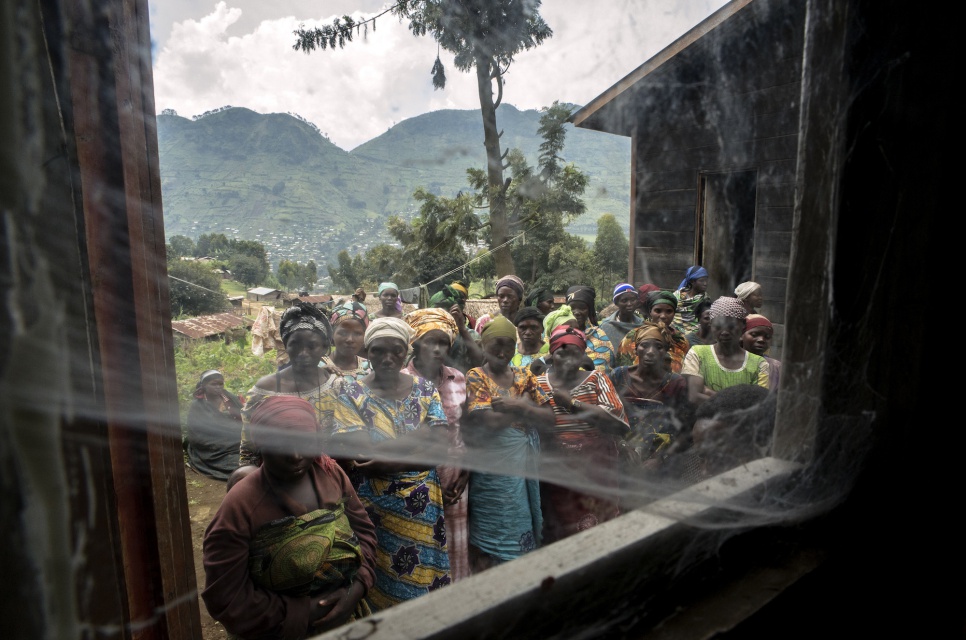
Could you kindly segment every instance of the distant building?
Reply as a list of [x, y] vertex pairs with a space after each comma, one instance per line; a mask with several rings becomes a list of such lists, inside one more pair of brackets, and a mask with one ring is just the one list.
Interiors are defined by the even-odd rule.
[[247, 290], [247, 299], [254, 301], [274, 302], [283, 299], [283, 292], [277, 289], [265, 287], [258, 287]]
[[230, 338], [236, 330], [245, 331], [251, 326], [251, 321], [246, 319], [242, 316], [229, 312], [194, 317], [171, 322], [172, 328], [177, 338], [192, 340], [207, 340], [224, 337]]

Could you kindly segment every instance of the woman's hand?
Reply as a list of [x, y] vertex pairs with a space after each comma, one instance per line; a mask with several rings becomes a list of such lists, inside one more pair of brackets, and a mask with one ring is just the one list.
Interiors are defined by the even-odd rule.
[[310, 617], [310, 628], [313, 633], [318, 633], [338, 627], [346, 622], [352, 614], [364, 594], [364, 589], [361, 583], [355, 582], [348, 588], [342, 587], [325, 594], [317, 601]]
[[443, 505], [451, 505], [459, 502], [464, 492], [469, 480], [469, 471], [464, 469], [459, 472], [447, 486], [443, 487]]

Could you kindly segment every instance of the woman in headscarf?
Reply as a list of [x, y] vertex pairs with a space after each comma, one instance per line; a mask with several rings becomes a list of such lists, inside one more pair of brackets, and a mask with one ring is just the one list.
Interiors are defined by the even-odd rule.
[[439, 392], [430, 380], [402, 372], [410, 349], [411, 327], [400, 318], [378, 318], [371, 321], [365, 333], [364, 344], [371, 368], [370, 374], [361, 379], [343, 378], [335, 403], [330, 450], [350, 468], [350, 478], [376, 527], [378, 546], [375, 583], [367, 597], [375, 612], [450, 584], [449, 563], [442, 491], [436, 465], [448, 458], [448, 425]]
[[760, 309], [763, 304], [763, 296], [762, 287], [759, 283], [748, 281], [738, 285], [734, 291], [736, 296], [742, 303], [748, 314], [758, 314]]
[[538, 376], [538, 383], [549, 396], [556, 423], [544, 443], [541, 461], [541, 503], [543, 507], [545, 543], [551, 543], [620, 515], [619, 499], [615, 496], [620, 486], [619, 443], [630, 433], [621, 399], [607, 375], [596, 369], [588, 373], [580, 368], [586, 356], [586, 338], [580, 330], [562, 324], [550, 335], [550, 349], [554, 364], [547, 372]]
[[364, 597], [375, 581], [376, 531], [349, 479], [336, 462], [322, 453], [314, 407], [305, 400], [289, 396], [263, 397], [250, 413], [251, 437], [264, 462], [228, 492], [205, 532], [203, 547], [205, 586], [201, 594], [210, 615], [223, 625], [231, 638], [280, 638], [293, 640], [316, 635], [371, 612]]
[[689, 350], [685, 358], [681, 373], [688, 379], [689, 399], [696, 404], [707, 401], [719, 390], [739, 384], [755, 384], [769, 389], [769, 364], [760, 356], [749, 352], [741, 347], [740, 341], [745, 329], [745, 320], [747, 313], [741, 302], [735, 298], [723, 296], [716, 299], [711, 305], [712, 334], [714, 345], [696, 345]]
[[[685, 336], [672, 325], [677, 305], [677, 298], [669, 291], [659, 290], [648, 294], [645, 304], [645, 314], [648, 319], [656, 323], [663, 323], [668, 330], [669, 338], [668, 357], [666, 363], [667, 369], [674, 373], [680, 373], [683, 364], [683, 360], [690, 346]], [[619, 345], [616, 358], [618, 366], [632, 366], [637, 364], [637, 328], [627, 334]]]
[[612, 345], [619, 345], [628, 332], [642, 324], [643, 318], [637, 311], [641, 306], [638, 290], [628, 283], [621, 283], [616, 285], [612, 297], [613, 302], [617, 307], [617, 311], [600, 322], [600, 327], [607, 335]]
[[363, 347], [363, 341], [365, 330], [368, 326], [369, 320], [366, 308], [361, 302], [349, 301], [335, 308], [330, 316], [330, 320], [333, 330], [334, 351], [331, 357], [323, 357], [322, 364], [340, 377], [351, 376], [359, 379], [369, 372], [369, 362], [359, 354]]
[[185, 437], [188, 463], [192, 469], [213, 479], [225, 481], [239, 465], [238, 450], [242, 426], [242, 401], [235, 395], [226, 391], [223, 374], [215, 369], [203, 372], [196, 385], [192, 402], [187, 415]]
[[593, 288], [581, 285], [571, 286], [567, 291], [567, 304], [571, 309], [577, 321], [577, 327], [586, 337], [586, 354], [593, 362], [594, 367], [603, 373], [607, 373], [616, 365], [615, 346], [607, 335], [598, 325], [595, 303], [596, 293]]
[[520, 278], [514, 275], [504, 275], [496, 282], [496, 293], [500, 312], [496, 314], [486, 314], [479, 318], [474, 328], [481, 336], [483, 326], [495, 317], [501, 315], [512, 322], [521, 305], [524, 295], [524, 283]]
[[763, 357], [769, 365], [769, 389], [777, 390], [779, 386], [781, 362], [767, 355], [774, 336], [774, 329], [772, 324], [765, 316], [758, 314], [750, 314], [745, 319], [745, 329], [740, 341], [742, 348], [749, 352]]
[[454, 297], [458, 295], [457, 302], [459, 303], [461, 312], [463, 314], [468, 325], [471, 330], [475, 327], [477, 318], [465, 313], [465, 304], [469, 297], [469, 283], [463, 280], [455, 280], [448, 286]]
[[432, 295], [429, 302], [431, 307], [446, 310], [453, 318], [457, 327], [457, 334], [453, 341], [447, 356], [446, 365], [457, 369], [465, 374], [468, 370], [482, 363], [483, 355], [480, 343], [480, 335], [472, 328], [472, 323], [469, 317], [464, 314], [466, 299], [455, 282], [453, 285], [444, 285], [442, 290]]
[[529, 306], [520, 308], [514, 320], [516, 327], [518, 339], [516, 343], [515, 353], [509, 364], [516, 367], [529, 367], [531, 363], [549, 352], [549, 347], [544, 338], [543, 322], [545, 317], [537, 307]]
[[667, 371], [666, 358], [671, 339], [670, 331], [664, 323], [646, 320], [635, 332], [636, 364], [631, 366], [621, 366], [613, 370], [609, 376], [621, 398], [628, 417], [631, 433], [627, 443], [634, 451], [634, 461], [639, 460], [644, 470], [653, 471], [659, 468], [671, 445], [678, 437], [682, 427], [690, 424], [687, 414], [690, 408], [687, 381], [679, 374]]
[[694, 312], [699, 322], [696, 330], [689, 333], [685, 336], [690, 346], [701, 344], [712, 344], [710, 309], [712, 301], [706, 298], [695, 306]]
[[464, 436], [478, 466], [494, 470], [472, 472], [470, 482], [469, 536], [471, 567], [474, 573], [521, 556], [538, 547], [541, 541], [542, 519], [537, 473], [540, 444], [538, 428], [550, 428], [554, 421], [547, 397], [529, 369], [510, 366], [516, 343], [517, 328], [506, 318], [498, 317], [486, 325], [482, 336], [486, 359], [485, 365], [470, 370], [467, 375], [467, 421]]
[[[338, 382], [339, 376], [321, 364], [324, 357], [328, 356], [332, 343], [332, 328], [326, 314], [307, 303], [298, 301], [283, 313], [279, 326], [280, 335], [289, 359], [289, 365], [273, 374], [269, 374], [259, 379], [248, 393], [248, 400], [243, 414], [247, 413], [248, 407], [255, 404], [264, 397], [279, 396], [292, 396], [307, 400], [315, 407], [320, 425], [328, 423], [325, 413], [329, 406], [325, 398], [327, 391]], [[240, 449], [240, 465], [260, 463], [249, 438], [246, 425], [242, 430]]]
[[449, 463], [437, 467], [442, 491], [451, 577], [454, 582], [470, 575], [468, 546], [466, 487], [469, 479], [469, 471], [460, 467], [465, 450], [460, 424], [466, 398], [466, 378], [462, 372], [445, 364], [447, 355], [457, 334], [457, 324], [452, 315], [443, 309], [428, 308], [411, 311], [403, 317], [412, 329], [411, 343], [414, 355], [402, 372], [429, 380], [438, 390], [448, 425]]
[[554, 296], [551, 291], [542, 287], [536, 287], [530, 291], [525, 298], [524, 302], [524, 306], [537, 308], [544, 317], [553, 310]]
[[698, 321], [694, 313], [694, 308], [701, 300], [705, 298], [708, 285], [709, 277], [707, 270], [703, 267], [695, 265], [688, 268], [683, 279], [674, 292], [674, 296], [678, 300], [673, 326], [685, 336], [696, 328]]
[[[547, 368], [551, 365], [551, 360], [549, 348], [549, 337], [558, 326], [565, 325], [576, 328], [578, 323], [569, 305], [563, 304], [553, 310], [544, 318], [543, 323], [544, 330], [543, 333], [547, 346], [547, 352], [535, 358], [530, 362], [529, 367], [531, 371], [535, 376], [545, 372]], [[588, 355], [585, 359], [584, 368], [588, 370], [594, 368], [592, 359]]]
[[402, 314], [402, 307], [399, 295], [399, 289], [398, 285], [392, 282], [384, 282], [379, 284], [377, 291], [378, 298], [381, 305], [379, 311], [371, 315], [371, 319], [390, 317], [401, 318]]

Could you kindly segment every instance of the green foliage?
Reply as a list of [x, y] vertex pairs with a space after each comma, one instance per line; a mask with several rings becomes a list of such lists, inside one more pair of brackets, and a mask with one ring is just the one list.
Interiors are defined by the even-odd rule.
[[195, 250], [195, 257], [212, 257], [223, 258], [227, 257], [229, 253], [230, 245], [228, 238], [223, 234], [219, 233], [212, 233], [210, 234], [202, 234], [198, 239]]
[[257, 259], [251, 256], [243, 255], [233, 255], [229, 261], [229, 269], [232, 273], [233, 277], [247, 286], [252, 287], [261, 283], [267, 274], [267, 272], [262, 263]]
[[[541, 0], [522, 2], [515, 0], [401, 0], [378, 15], [359, 22], [348, 16], [335, 19], [332, 24], [308, 30], [301, 27], [295, 32], [297, 39], [293, 48], [307, 53], [317, 49], [343, 47], [359, 32], [367, 34], [369, 25], [375, 26], [375, 18], [388, 13], [407, 21], [414, 36], [431, 35], [441, 48], [453, 53], [455, 66], [464, 73], [475, 68], [479, 87], [489, 86], [490, 91], [479, 90], [487, 163], [485, 196], [489, 210], [491, 246], [498, 272], [514, 273], [513, 257], [505, 244], [510, 236], [506, 206], [506, 188], [503, 177], [503, 154], [496, 114], [503, 98], [503, 76], [519, 52], [536, 47], [552, 35], [552, 31], [539, 14]], [[445, 88], [445, 69], [437, 54], [432, 70], [434, 88]]]
[[306, 265], [302, 265], [295, 261], [283, 260], [278, 264], [277, 277], [282, 286], [287, 290], [310, 291], [314, 286], [318, 277], [316, 265], [314, 261], [309, 261]]
[[628, 241], [627, 237], [613, 215], [605, 214], [599, 218], [597, 233], [593, 250], [594, 259], [603, 272], [617, 276], [614, 285], [626, 278], [628, 259]]
[[353, 271], [357, 279], [355, 286], [345, 290], [348, 292], [359, 286], [372, 290], [381, 282], [391, 281], [403, 287], [411, 286], [413, 276], [411, 270], [406, 268], [405, 259], [402, 249], [388, 244], [379, 244], [362, 254], [356, 255], [353, 259]]
[[174, 259], [168, 261], [171, 309], [174, 316], [195, 316], [221, 312], [227, 309], [229, 305], [227, 297], [221, 290], [221, 276], [213, 271], [211, 263]]
[[167, 246], [167, 253], [169, 257], [190, 257], [195, 255], [195, 242], [189, 237], [182, 235], [175, 235], [171, 237]]
[[196, 383], [205, 370], [216, 369], [222, 372], [225, 378], [226, 389], [235, 394], [245, 395], [258, 379], [277, 370], [275, 351], [270, 351], [260, 357], [253, 355], [250, 346], [250, 336], [246, 331], [245, 338], [227, 344], [223, 341], [212, 341], [208, 342], [186, 341], [175, 346], [175, 363], [180, 414], [183, 425], [192, 400]]
[[347, 250], [342, 249], [337, 255], [337, 266], [328, 265], [327, 268], [329, 276], [333, 283], [334, 288], [339, 291], [346, 292], [353, 291], [358, 285], [359, 279], [355, 271], [353, 264], [353, 259]]
[[[479, 110], [442, 110], [404, 120], [380, 136], [355, 148], [351, 153], [339, 149], [293, 116], [282, 114], [259, 114], [235, 107], [195, 121], [174, 116], [158, 116], [158, 133], [166, 232], [198, 238], [200, 234], [220, 233], [262, 241], [271, 253], [304, 263], [313, 258], [323, 269], [344, 248], [353, 256], [392, 239], [386, 230], [386, 221], [391, 214], [408, 219], [421, 203], [414, 203], [412, 195], [420, 186], [437, 195], [452, 198], [467, 187], [466, 158], [476, 154], [483, 131]], [[593, 239], [598, 214], [629, 210], [629, 141], [625, 137], [604, 135], [567, 124], [566, 160], [594, 169], [584, 197], [588, 212], [567, 225], [567, 230]], [[542, 139], [536, 134], [541, 113], [504, 104], [499, 111], [503, 147], [520, 149], [531, 165], [537, 166]], [[302, 163], [288, 163], [288, 150], [299, 145]], [[336, 188], [328, 179], [333, 174], [344, 176], [344, 187]], [[223, 204], [222, 191], [238, 194]], [[280, 181], [287, 186], [277, 195], [272, 192]], [[366, 206], [364, 210], [351, 208], [362, 201]], [[222, 158], [218, 148], [224, 148], [229, 157]], [[626, 213], [621, 225], [627, 229]]]

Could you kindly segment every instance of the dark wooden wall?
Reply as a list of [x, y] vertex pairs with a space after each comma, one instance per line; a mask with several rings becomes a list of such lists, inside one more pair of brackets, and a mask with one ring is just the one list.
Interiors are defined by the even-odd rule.
[[[632, 280], [636, 283], [650, 282], [669, 289], [677, 287], [689, 265], [699, 262], [697, 222], [700, 174], [705, 172], [758, 171], [752, 280], [762, 283], [765, 301], [762, 311], [777, 326], [773, 352], [781, 354], [794, 199], [804, 15], [803, 1], [781, 3], [756, 0], [639, 82], [633, 93], [637, 116], [634, 175], [636, 192], [631, 231], [633, 246]], [[733, 292], [709, 290], [711, 296], [729, 295]]]

